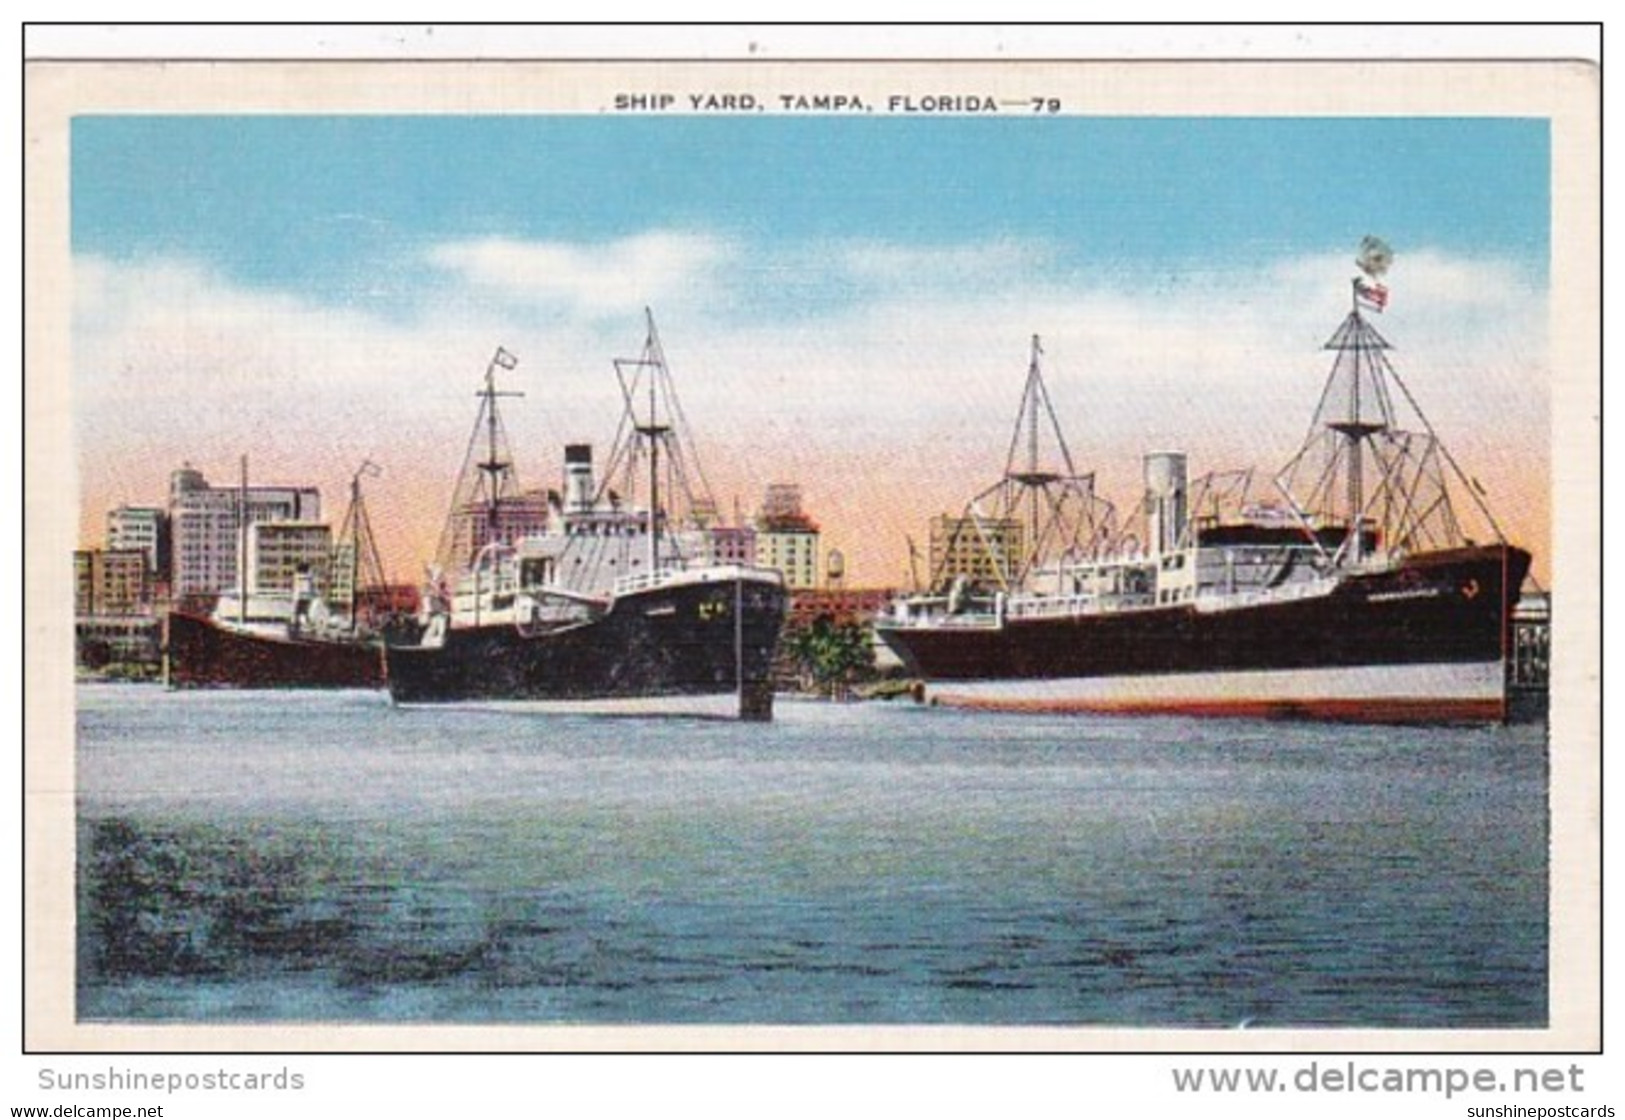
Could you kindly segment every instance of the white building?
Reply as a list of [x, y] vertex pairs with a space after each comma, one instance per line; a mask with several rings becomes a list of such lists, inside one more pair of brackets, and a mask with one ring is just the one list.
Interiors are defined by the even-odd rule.
[[248, 525], [263, 522], [315, 522], [320, 520], [320, 496], [316, 488], [288, 487], [211, 487], [201, 473], [188, 465], [172, 474], [169, 512], [173, 595], [177, 598], [192, 595], [213, 595], [239, 584], [240, 511], [245, 509]]
[[819, 586], [820, 552], [820, 528], [802, 509], [800, 488], [792, 484], [774, 484], [769, 487], [756, 524], [756, 563], [760, 566], [780, 570], [789, 589], [810, 589]]
[[248, 535], [248, 577], [250, 594], [290, 593], [295, 589], [297, 578], [303, 572], [311, 577], [313, 589], [318, 596], [324, 595], [329, 584], [332, 543], [331, 528], [324, 523], [267, 521], [250, 524]]

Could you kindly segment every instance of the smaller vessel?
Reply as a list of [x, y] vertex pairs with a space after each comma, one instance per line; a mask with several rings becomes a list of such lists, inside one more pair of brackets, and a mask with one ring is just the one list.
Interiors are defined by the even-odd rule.
[[[474, 437], [455, 500], [440, 563], [460, 569], [431, 583], [421, 637], [386, 648], [391, 698], [402, 704], [521, 702], [554, 711], [698, 714], [764, 720], [772, 718], [774, 656], [788, 601], [781, 575], [772, 570], [715, 561], [707, 532], [716, 507], [691, 448], [679, 430], [684, 419], [651, 315], [642, 357], [615, 361], [625, 408], [603, 484], [595, 483], [590, 444], [567, 446], [563, 490], [545, 496], [546, 526], [528, 526], [524, 512], [534, 504], [519, 490], [497, 412], [496, 369], [513, 369], [514, 359], [501, 348], [488, 367]], [[484, 437], [483, 457], [476, 462], [473, 449]], [[646, 485], [647, 502], [639, 506], [636, 495]]]
[[[209, 616], [174, 610], [164, 620], [163, 654], [165, 683], [172, 688], [298, 688], [377, 689], [384, 687], [383, 631], [401, 622], [381, 615], [368, 617], [367, 589], [383, 585], [382, 566], [371, 531], [361, 490], [361, 477], [376, 473], [375, 465], [364, 462], [352, 478], [349, 510], [324, 572], [318, 573], [305, 566], [295, 573], [289, 589], [252, 590], [248, 572], [247, 466], [245, 458], [239, 512], [239, 585], [222, 593]], [[331, 602], [336, 587], [339, 604]]]

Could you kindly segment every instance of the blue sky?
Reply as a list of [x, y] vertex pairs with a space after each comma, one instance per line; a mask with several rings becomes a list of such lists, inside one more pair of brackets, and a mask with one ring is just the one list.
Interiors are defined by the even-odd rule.
[[744, 237], [770, 243], [834, 237], [943, 245], [999, 237], [1046, 240], [1065, 269], [1167, 268], [1229, 260], [1243, 273], [1249, 261], [1312, 247], [1344, 247], [1377, 228], [1396, 245], [1505, 257], [1544, 270], [1548, 238], [1548, 127], [1540, 120], [1093, 119], [572, 117], [304, 117], [80, 118], [73, 131], [73, 245], [78, 253], [180, 255], [210, 261], [226, 276], [250, 285], [307, 285], [338, 295], [357, 262], [376, 262], [436, 240], [485, 236], [597, 242], [656, 228]]
[[509, 415], [527, 480], [548, 483], [563, 441], [606, 438], [615, 421], [610, 359], [638, 350], [644, 306], [654, 307], [720, 502], [752, 508], [767, 481], [798, 481], [861, 580], [892, 581], [907, 536], [981, 487], [1000, 464], [1033, 333], [1044, 336], [1051, 386], [1076, 456], [1100, 468], [1120, 507], [1132, 509], [1138, 453], [1151, 445], [1190, 448], [1194, 465], [1227, 470], [1241, 454], [1279, 466], [1303, 435], [1325, 367], [1319, 347], [1347, 308], [1353, 255], [1362, 235], [1383, 235], [1397, 252], [1383, 329], [1418, 368], [1412, 387], [1468, 462], [1499, 455], [1511, 486], [1544, 486], [1544, 459], [1515, 471], [1492, 433], [1546, 416], [1550, 164], [1548, 124], [1538, 119], [1247, 119], [604, 115], [486, 117], [99, 116], [74, 120], [71, 177], [76, 416], [86, 532], [117, 501], [157, 502], [181, 457], [224, 474], [247, 452], [261, 471], [337, 492], [363, 456], [385, 465], [384, 500], [405, 511], [386, 545], [407, 558], [434, 537], [464, 437], [471, 392], [497, 344], [522, 357], [513, 379], [530, 397]]

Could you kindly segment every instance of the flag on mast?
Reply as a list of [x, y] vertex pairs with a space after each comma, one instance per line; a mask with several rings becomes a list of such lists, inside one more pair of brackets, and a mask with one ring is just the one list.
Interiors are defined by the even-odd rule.
[[517, 366], [517, 358], [504, 348], [499, 346], [494, 358], [495, 364], [504, 369], [512, 370]]
[[1356, 304], [1380, 312], [1385, 309], [1389, 296], [1388, 290], [1378, 279], [1392, 266], [1393, 250], [1379, 237], [1367, 236], [1362, 239], [1356, 264], [1368, 279], [1354, 278], [1353, 282]]
[[1389, 298], [1388, 289], [1383, 285], [1373, 282], [1368, 282], [1356, 277], [1353, 282], [1356, 301], [1361, 305], [1381, 313], [1385, 308]]

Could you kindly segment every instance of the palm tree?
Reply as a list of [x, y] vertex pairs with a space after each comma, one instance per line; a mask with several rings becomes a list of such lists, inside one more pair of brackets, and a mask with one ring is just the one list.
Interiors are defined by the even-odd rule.
[[874, 650], [867, 628], [855, 622], [836, 622], [828, 615], [821, 615], [809, 625], [797, 629], [788, 636], [787, 645], [802, 688], [835, 698], [845, 698], [853, 684], [872, 675], [874, 668]]

